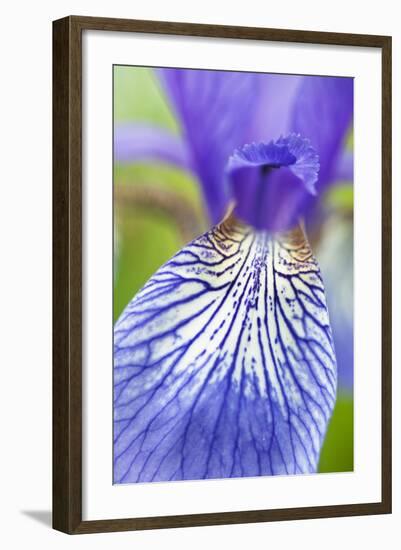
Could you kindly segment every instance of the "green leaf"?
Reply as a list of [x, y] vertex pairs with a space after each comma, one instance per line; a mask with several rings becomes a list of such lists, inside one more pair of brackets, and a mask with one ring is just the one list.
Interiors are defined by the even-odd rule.
[[133, 297], [155, 271], [166, 261], [184, 244], [178, 230], [172, 220], [136, 208], [134, 213], [128, 209], [118, 217], [119, 248], [118, 263], [114, 291], [114, 320], [117, 320], [123, 310]]
[[354, 452], [353, 405], [353, 397], [344, 393], [339, 393], [336, 404], [327, 432], [325, 440], [320, 457], [319, 467], [318, 471], [322, 473], [354, 471]]
[[354, 192], [353, 185], [348, 182], [339, 182], [330, 187], [325, 197], [325, 202], [327, 206], [331, 209], [337, 210], [344, 212], [352, 212], [354, 203]]
[[131, 122], [129, 121], [152, 123], [162, 126], [169, 129], [174, 132], [178, 133], [179, 129], [178, 125], [171, 111], [164, 94], [152, 69], [142, 67], [120, 66], [114, 66], [114, 118], [115, 122]]

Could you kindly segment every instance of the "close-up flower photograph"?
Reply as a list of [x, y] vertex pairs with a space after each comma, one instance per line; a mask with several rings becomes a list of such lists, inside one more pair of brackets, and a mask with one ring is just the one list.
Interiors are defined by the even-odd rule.
[[341, 77], [116, 66], [113, 73], [114, 149], [114, 384], [113, 483], [128, 483], [353, 471], [353, 78]]
[[399, 158], [401, 125], [401, 91], [401, 38], [396, 0], [384, 0], [373, 10], [344, 0], [328, 3], [310, 0], [269, 3], [204, 0], [197, 2], [149, 0], [141, 2], [90, 0], [31, 3], [21, 0], [6, 5], [2, 39], [3, 196], [0, 219], [3, 249], [2, 290], [2, 451], [1, 546], [7, 549], [186, 550], [285, 550], [398, 549], [401, 531], [401, 422], [400, 374], [401, 278], [401, 163]]

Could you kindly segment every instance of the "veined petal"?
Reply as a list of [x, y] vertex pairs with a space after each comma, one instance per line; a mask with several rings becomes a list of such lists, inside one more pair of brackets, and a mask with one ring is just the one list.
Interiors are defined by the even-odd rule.
[[251, 73], [182, 69], [160, 69], [158, 73], [180, 122], [184, 137], [188, 144], [192, 155], [192, 164], [202, 186], [210, 217], [213, 223], [221, 220], [226, 210], [228, 201], [227, 190], [223, 185], [222, 178], [227, 160], [233, 150], [243, 144], [244, 136], [250, 122], [249, 112], [258, 95], [257, 76]]
[[117, 162], [127, 163], [154, 160], [171, 164], [187, 170], [191, 170], [191, 155], [185, 143], [180, 136], [175, 135], [168, 131], [154, 126], [135, 124], [118, 124], [114, 130], [114, 157]]
[[303, 213], [308, 198], [316, 193], [315, 186], [318, 177], [319, 165], [318, 156], [308, 140], [292, 133], [290, 136], [280, 138], [275, 142], [245, 145], [242, 149], [235, 151], [228, 161], [226, 172], [235, 202], [235, 211], [239, 218], [257, 229], [267, 229], [271, 231], [280, 231], [287, 230], [295, 226]]
[[323, 287], [318, 266], [300, 228], [274, 241], [266, 231], [257, 233], [229, 218], [185, 247], [156, 273], [130, 303], [115, 326], [114, 341], [114, 483], [236, 477], [316, 472], [321, 447], [336, 396], [336, 364]]
[[337, 77], [322, 77], [308, 76], [303, 78], [296, 95], [292, 111], [291, 131], [296, 132], [308, 137], [312, 145], [318, 153], [320, 161], [320, 169], [318, 185], [318, 191], [326, 185], [333, 177], [333, 172], [343, 144], [346, 133], [350, 126], [353, 114], [353, 78]]

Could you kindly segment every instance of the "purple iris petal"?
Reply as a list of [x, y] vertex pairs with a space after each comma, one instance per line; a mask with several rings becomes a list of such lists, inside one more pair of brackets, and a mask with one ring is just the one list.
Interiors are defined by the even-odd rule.
[[224, 169], [229, 156], [235, 148], [243, 145], [243, 137], [250, 123], [250, 112], [258, 97], [257, 75], [247, 73], [181, 69], [160, 69], [158, 73], [171, 101], [182, 127], [183, 134], [192, 155], [192, 165], [200, 180], [211, 220], [215, 223], [220, 221], [226, 210], [228, 199], [227, 190], [224, 185]]
[[253, 115], [251, 118], [251, 124], [244, 138], [244, 143], [257, 142], [266, 142], [276, 138], [281, 135], [287, 135], [293, 131], [291, 127], [292, 107], [294, 104], [297, 92], [303, 80], [304, 76], [293, 75], [271, 74], [258, 74], [258, 83], [260, 91], [258, 101], [254, 104]]
[[344, 137], [351, 123], [353, 111], [353, 78], [287, 75], [262, 75], [260, 87], [259, 101], [255, 108], [255, 115], [247, 136], [248, 141], [266, 141], [277, 138], [280, 134], [298, 133], [310, 139], [312, 145], [319, 155], [321, 167], [319, 177], [318, 188], [325, 185], [335, 177], [334, 171], [338, 161], [342, 162], [339, 156]]
[[333, 175], [333, 180], [342, 181], [353, 181], [354, 165], [354, 156], [352, 151], [345, 150], [341, 155], [335, 167], [335, 171]]
[[186, 144], [181, 138], [164, 129], [154, 126], [135, 124], [118, 124], [114, 130], [114, 143], [115, 161], [124, 163], [154, 160], [173, 164], [187, 170], [191, 168], [191, 160], [190, 153]]
[[340, 389], [352, 391], [353, 383], [354, 348], [353, 311], [353, 279], [354, 275], [353, 264], [353, 221], [348, 218], [342, 218], [337, 215], [333, 215], [323, 228], [319, 245], [317, 249], [317, 254], [325, 282], [326, 293], [329, 310], [338, 367], [338, 380]]
[[315, 186], [318, 177], [319, 165], [318, 156], [308, 140], [293, 134], [285, 138], [282, 137], [275, 142], [246, 145], [241, 149], [236, 151], [229, 160], [226, 171], [235, 201], [235, 211], [239, 218], [258, 229], [267, 229], [271, 231], [280, 231], [289, 229], [296, 225], [303, 210], [307, 198], [316, 193]]
[[275, 239], [265, 232], [254, 232], [231, 218], [188, 244], [155, 273], [127, 307], [115, 326], [114, 341], [114, 483], [123, 483], [308, 473], [316, 472], [321, 447], [333, 408], [336, 394], [336, 363], [323, 286], [318, 265], [302, 232], [298, 230]]
[[307, 136], [313, 146], [319, 154], [320, 166], [319, 180], [317, 186], [318, 190], [322, 188], [332, 179], [341, 148], [346, 133], [351, 123], [353, 111], [353, 78], [331, 77], [324, 77], [305, 77], [298, 89], [292, 109], [291, 131]]

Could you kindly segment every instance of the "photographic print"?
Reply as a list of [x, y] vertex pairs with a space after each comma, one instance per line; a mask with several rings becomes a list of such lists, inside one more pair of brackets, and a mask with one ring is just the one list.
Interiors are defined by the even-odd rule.
[[53, 21], [53, 528], [71, 534], [279, 521], [392, 513], [391, 394], [391, 36], [72, 16]]
[[186, 68], [159, 68], [113, 65], [114, 334], [113, 401], [114, 426], [113, 453], [113, 479], [115, 484], [346, 472], [353, 469], [353, 79], [345, 77], [217, 71]]

